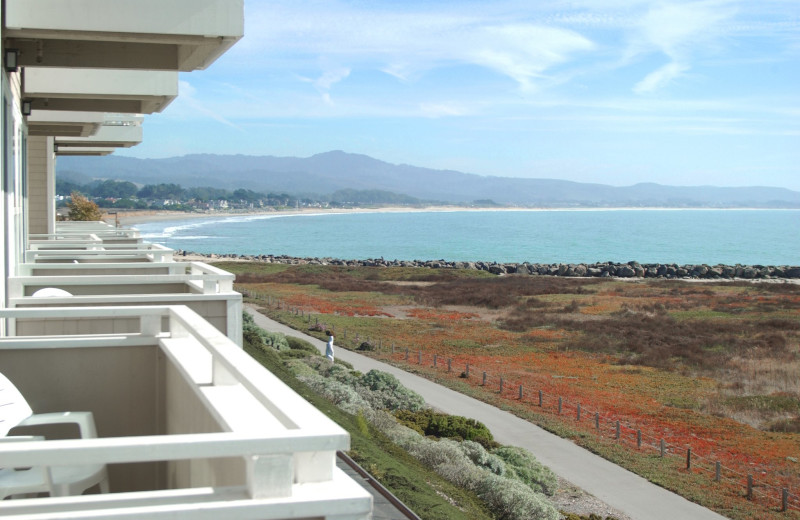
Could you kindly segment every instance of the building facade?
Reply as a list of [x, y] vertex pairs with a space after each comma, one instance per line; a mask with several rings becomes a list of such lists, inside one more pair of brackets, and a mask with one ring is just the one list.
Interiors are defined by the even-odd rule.
[[[100, 222], [57, 222], [55, 212], [55, 164], [60, 154], [102, 155], [143, 140], [144, 115], [164, 110], [177, 95], [178, 73], [205, 69], [244, 35], [243, 0], [3, 0], [3, 42], [0, 224], [4, 234], [0, 249], [0, 405], [14, 404], [16, 389], [35, 415], [20, 420], [0, 415], [0, 425], [17, 426], [0, 439], [0, 491], [10, 499], [0, 501], [0, 515], [18, 518], [141, 518], [365, 519], [371, 516], [372, 498], [335, 466], [336, 451], [349, 449], [349, 435], [241, 351], [242, 296], [233, 290], [233, 275], [204, 264], [175, 262], [171, 250], [143, 242], [136, 232]], [[77, 477], [99, 467], [97, 483]], [[63, 425], [70, 422], [80, 425], [79, 432]]]

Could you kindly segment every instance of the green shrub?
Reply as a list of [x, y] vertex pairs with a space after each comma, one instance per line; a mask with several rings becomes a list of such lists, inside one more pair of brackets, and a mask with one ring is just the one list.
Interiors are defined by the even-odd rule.
[[308, 352], [299, 350], [292, 350], [288, 350], [278, 351], [282, 359], [304, 359], [310, 355]]
[[416, 411], [424, 409], [426, 405], [423, 398], [418, 394], [402, 385], [396, 377], [388, 373], [375, 370], [371, 370], [360, 378], [359, 384], [362, 397], [372, 404], [373, 408], [389, 410], [409, 410]]
[[286, 336], [286, 340], [288, 345], [290, 349], [295, 350], [307, 352], [314, 355], [318, 355], [320, 354], [319, 350], [310, 343], [302, 339], [292, 336]]
[[530, 488], [518, 481], [509, 479], [487, 472], [475, 490], [481, 499], [485, 501], [496, 515], [499, 520], [526, 520], [530, 519], [545, 520], [558, 520], [560, 515], [553, 505], [543, 495], [531, 492]]
[[426, 435], [441, 438], [448, 438], [460, 440], [470, 440], [480, 444], [487, 449], [492, 449], [498, 446], [488, 428], [479, 421], [461, 416], [455, 416], [437, 412], [428, 409], [417, 411], [399, 410], [395, 415], [399, 421], [414, 430]]
[[535, 491], [552, 496], [558, 487], [557, 479], [554, 473], [550, 469], [543, 465], [528, 451], [523, 448], [510, 446], [503, 446], [492, 450], [492, 454], [498, 457], [504, 461], [506, 466], [506, 475], [519, 481], [525, 484]]

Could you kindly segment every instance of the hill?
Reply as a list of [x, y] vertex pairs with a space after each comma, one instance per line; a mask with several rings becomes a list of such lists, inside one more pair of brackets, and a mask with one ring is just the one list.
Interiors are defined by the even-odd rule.
[[124, 180], [140, 184], [175, 183], [186, 187], [209, 186], [228, 189], [244, 188], [260, 192], [283, 192], [298, 196], [326, 196], [341, 190], [378, 190], [423, 200], [460, 204], [481, 200], [490, 200], [503, 205], [539, 206], [712, 207], [771, 207], [800, 208], [800, 192], [781, 188], [761, 187], [668, 186], [651, 183], [644, 183], [624, 187], [550, 179], [531, 179], [485, 176], [449, 170], [437, 170], [403, 164], [392, 164], [363, 155], [332, 151], [305, 158], [265, 156], [198, 154], [162, 159], [141, 159], [112, 155], [104, 157], [59, 157], [57, 174], [62, 178], [93, 178]]

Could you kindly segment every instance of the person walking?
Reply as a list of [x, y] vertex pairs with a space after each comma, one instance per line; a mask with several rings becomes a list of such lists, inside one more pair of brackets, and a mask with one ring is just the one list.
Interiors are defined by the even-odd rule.
[[326, 333], [329, 337], [326, 347], [325, 357], [332, 363], [334, 362], [334, 350], [333, 346], [334, 338], [331, 331], [327, 331]]

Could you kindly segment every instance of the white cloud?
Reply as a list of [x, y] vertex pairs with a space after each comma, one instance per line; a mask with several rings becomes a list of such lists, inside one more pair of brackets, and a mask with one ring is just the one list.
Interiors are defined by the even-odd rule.
[[633, 91], [638, 94], [643, 94], [655, 91], [663, 87], [668, 84], [683, 73], [688, 70], [688, 67], [676, 62], [672, 62], [663, 66], [649, 74], [634, 86]]
[[335, 84], [347, 78], [350, 75], [351, 69], [343, 67], [337, 67], [339, 68], [324, 71], [322, 75], [314, 82], [315, 87], [322, 91], [328, 91]]
[[[405, 81], [416, 79], [426, 72], [439, 67], [466, 64], [489, 68], [514, 80], [524, 87], [530, 87], [538, 77], [557, 65], [567, 63], [578, 53], [592, 50], [595, 46], [589, 39], [571, 30], [493, 14], [480, 5], [473, 9], [454, 10], [450, 7], [439, 8], [424, 6], [404, 7], [404, 11], [376, 7], [358, 8], [338, 2], [293, 4], [271, 3], [268, 12], [248, 18], [248, 45], [242, 48], [247, 52], [255, 52], [259, 49], [280, 49], [284, 61], [289, 54], [295, 58], [294, 67], [311, 67], [313, 61], [329, 61], [344, 64], [344, 69], [361, 68], [383, 71]], [[268, 67], [271, 57], [268, 52], [260, 57]], [[342, 80], [334, 73], [331, 78]]]
[[736, 10], [730, 0], [706, 0], [693, 2], [660, 2], [652, 5], [639, 21], [632, 45], [627, 49], [628, 59], [637, 56], [657, 52], [663, 54], [672, 61], [650, 73], [635, 85], [633, 89], [636, 94], [649, 93], [664, 87], [690, 69], [693, 60], [696, 56], [715, 51], [719, 46], [718, 41], [724, 38], [729, 23], [736, 14]]

